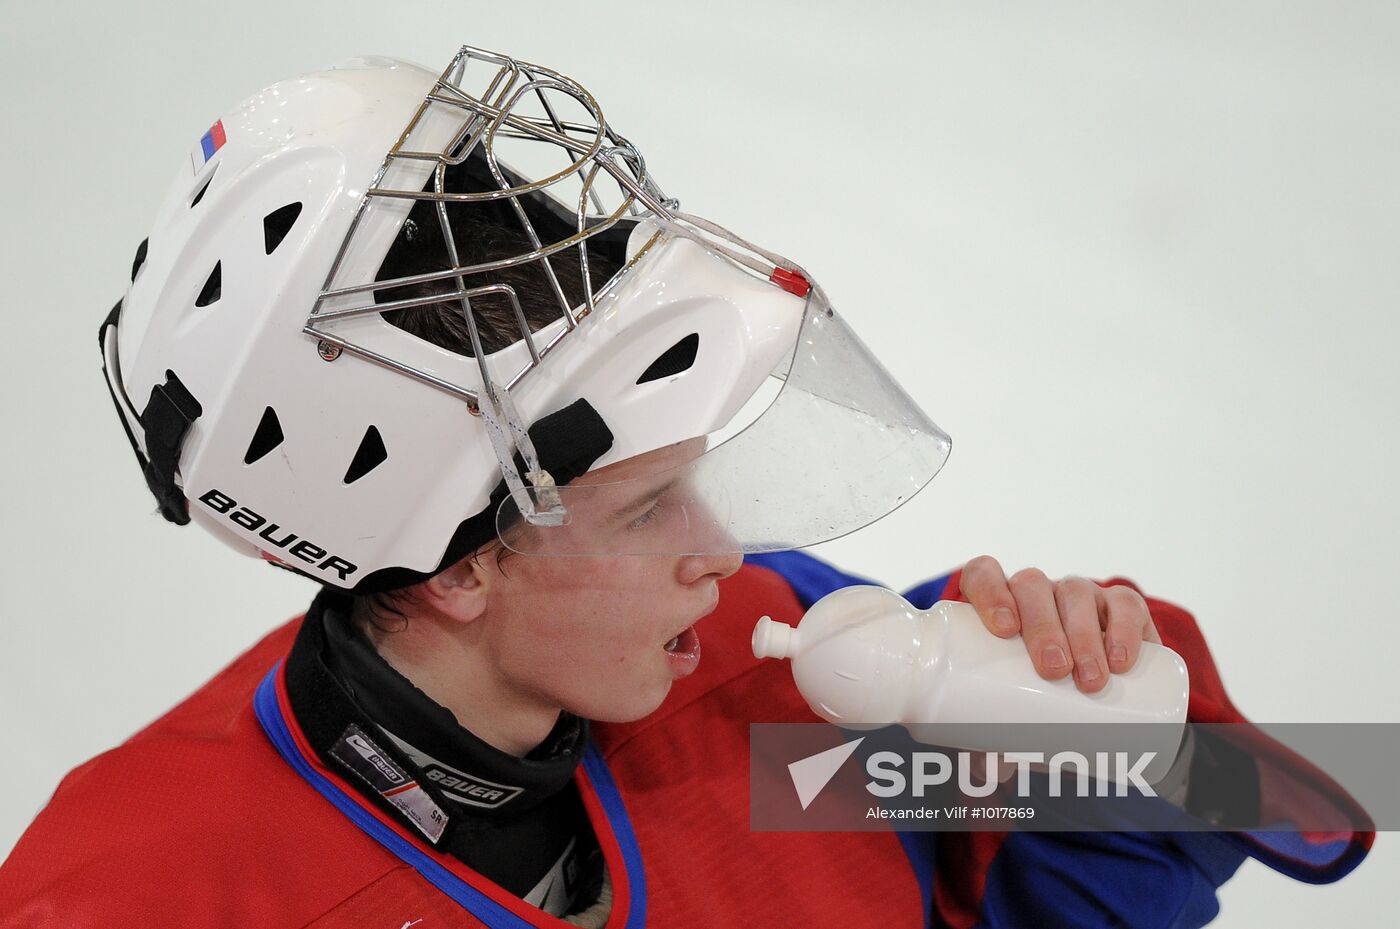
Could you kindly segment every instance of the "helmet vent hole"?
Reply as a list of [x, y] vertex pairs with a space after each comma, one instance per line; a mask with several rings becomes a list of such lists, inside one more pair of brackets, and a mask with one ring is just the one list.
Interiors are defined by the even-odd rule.
[[131, 281], [134, 283], [138, 273], [144, 264], [148, 253], [149, 238], [144, 238], [138, 247], [133, 261], [131, 273]]
[[302, 209], [302, 204], [298, 201], [281, 207], [265, 216], [263, 221], [265, 245], [265, 253], [270, 256], [284, 239], [296, 221]]
[[221, 262], [217, 262], [195, 301], [196, 307], [205, 307], [219, 300], [221, 295]]
[[189, 205], [191, 209], [199, 203], [208, 189], [219, 166], [215, 165], [204, 182], [192, 198]]
[[254, 463], [265, 456], [280, 445], [285, 438], [275, 410], [269, 406], [265, 410], [248, 448], [244, 460], [245, 465]]
[[699, 333], [693, 333], [680, 340], [653, 361], [635, 383], [639, 384], [672, 376], [684, 372], [693, 366], [698, 351]]
[[345, 475], [343, 481], [347, 485], [355, 482], [373, 470], [387, 459], [387, 451], [377, 427], [369, 426]]

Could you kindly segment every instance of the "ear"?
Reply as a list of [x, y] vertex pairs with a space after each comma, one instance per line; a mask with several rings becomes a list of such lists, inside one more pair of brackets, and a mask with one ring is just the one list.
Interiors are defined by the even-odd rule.
[[490, 588], [493, 581], [489, 571], [480, 563], [480, 559], [468, 556], [421, 584], [422, 596], [426, 604], [455, 622], [466, 624], [475, 620], [485, 612]]

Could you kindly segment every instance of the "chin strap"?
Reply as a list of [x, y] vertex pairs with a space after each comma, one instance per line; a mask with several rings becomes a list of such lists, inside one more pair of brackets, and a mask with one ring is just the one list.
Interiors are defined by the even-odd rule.
[[157, 500], [162, 517], [180, 526], [189, 523], [188, 502], [176, 479], [182, 445], [195, 420], [202, 414], [202, 406], [172, 371], [166, 370], [166, 382], [154, 386], [144, 411], [137, 415], [123, 386], [117, 350], [118, 323], [122, 304], [119, 300], [99, 328], [99, 343], [103, 356], [103, 373], [119, 417], [150, 489]]
[[[527, 522], [541, 526], [559, 526], [564, 524], [567, 514], [554, 479], [541, 465], [534, 445], [508, 393], [488, 379], [484, 362], [482, 368], [485, 385], [479, 407], [511, 497]], [[516, 463], [517, 451], [525, 466], [523, 476]], [[526, 488], [524, 479], [529, 479], [530, 487]]]

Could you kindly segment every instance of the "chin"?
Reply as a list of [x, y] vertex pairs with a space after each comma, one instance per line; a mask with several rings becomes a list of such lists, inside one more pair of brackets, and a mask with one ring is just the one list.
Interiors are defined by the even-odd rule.
[[644, 694], [634, 692], [626, 697], [619, 697], [613, 700], [589, 700], [585, 707], [573, 711], [575, 714], [596, 722], [607, 723], [626, 723], [639, 720], [651, 714], [661, 706], [670, 690], [670, 682], [666, 682], [660, 688], [648, 689]]

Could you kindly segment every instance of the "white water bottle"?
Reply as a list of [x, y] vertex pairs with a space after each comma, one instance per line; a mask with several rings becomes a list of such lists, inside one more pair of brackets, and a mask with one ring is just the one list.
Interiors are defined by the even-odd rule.
[[[795, 628], [763, 616], [754, 630], [752, 644], [755, 657], [790, 658], [797, 687], [814, 712], [834, 724], [851, 729], [902, 723], [918, 741], [984, 752], [1041, 752], [1047, 759], [1058, 752], [1079, 752], [1089, 758], [1105, 750], [1155, 753], [1145, 777], [1150, 783], [1165, 773], [1175, 758], [1183, 733], [1189, 693], [1189, 675], [1182, 659], [1167, 647], [1144, 641], [1135, 665], [1127, 672], [1110, 674], [1107, 685], [1095, 695], [1079, 692], [1072, 677], [1047, 682], [1037, 673], [1020, 637], [1003, 639], [988, 632], [971, 604], [944, 600], [919, 611], [898, 594], [882, 587], [858, 586], [839, 589], [813, 604]], [[1156, 725], [1103, 727], [1038, 725], [1049, 723], [1151, 723]]]

